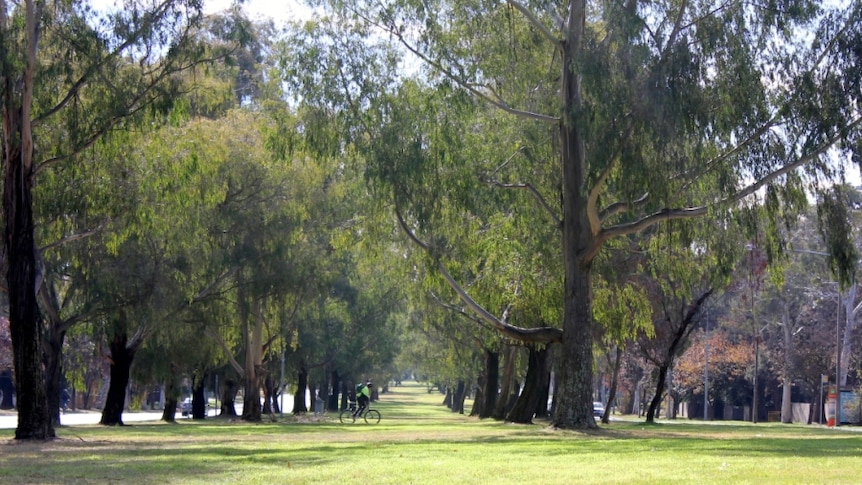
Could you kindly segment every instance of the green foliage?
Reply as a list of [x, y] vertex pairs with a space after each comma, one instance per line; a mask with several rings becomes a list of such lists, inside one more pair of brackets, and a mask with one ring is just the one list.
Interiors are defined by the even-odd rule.
[[852, 233], [853, 222], [850, 217], [851, 203], [849, 194], [853, 189], [841, 186], [835, 186], [829, 194], [825, 193], [821, 195], [817, 208], [820, 233], [825, 241], [828, 248], [830, 270], [835, 274], [843, 289], [855, 283], [859, 256]]

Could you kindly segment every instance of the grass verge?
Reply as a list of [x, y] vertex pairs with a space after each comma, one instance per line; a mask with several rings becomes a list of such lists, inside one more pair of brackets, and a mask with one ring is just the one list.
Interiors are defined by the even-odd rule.
[[181, 420], [174, 424], [151, 422], [116, 428], [90, 426], [58, 428], [58, 440], [34, 443], [13, 441], [14, 430], [0, 430], [0, 484], [41, 484], [170, 483], [183, 484], [332, 484], [337, 483], [414, 484], [492, 483], [496, 484], [645, 483], [800, 483], [858, 483], [862, 453], [862, 434], [846, 428], [828, 429], [815, 426], [678, 421], [648, 426], [637, 420], [620, 420], [591, 433], [548, 429], [547, 424], [515, 425], [476, 419], [451, 413], [440, 404], [442, 398], [411, 382], [383, 396], [374, 406], [384, 415], [379, 425], [341, 425], [335, 416], [300, 418], [255, 424], [219, 419], [201, 421]]

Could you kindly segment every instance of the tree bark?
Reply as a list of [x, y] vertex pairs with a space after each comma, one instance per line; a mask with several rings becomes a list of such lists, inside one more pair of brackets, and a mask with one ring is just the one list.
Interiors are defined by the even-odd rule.
[[456, 389], [453, 394], [451, 411], [457, 413], [464, 414], [464, 403], [466, 396], [466, 386], [465, 381], [462, 379], [457, 382]]
[[547, 349], [538, 350], [533, 347], [529, 347], [528, 368], [525, 380], [525, 385], [516, 402], [506, 417], [506, 421], [516, 423], [531, 424], [537, 408], [544, 377], [547, 373]]
[[484, 399], [484, 403], [481, 408], [479, 418], [487, 418], [491, 417], [496, 406], [499, 383], [499, 361], [500, 357], [499, 353], [485, 348], [485, 379], [483, 391]]
[[232, 379], [225, 379], [222, 385], [221, 399], [220, 412], [220, 416], [228, 416], [233, 417], [237, 416], [235, 404], [236, 396], [238, 389], [237, 382]]
[[118, 332], [113, 337], [110, 344], [111, 355], [110, 374], [110, 381], [105, 404], [102, 413], [100, 424], [112, 426], [123, 425], [122, 416], [125, 404], [126, 390], [130, 380], [130, 370], [136, 351], [127, 345], [127, 335], [123, 332]]
[[782, 392], [781, 415], [781, 422], [787, 424], [792, 422], [792, 376], [791, 372], [792, 360], [792, 328], [788, 305], [783, 306], [783, 312], [782, 316], [783, 320], [782, 326], [784, 342], [784, 352], [782, 370]]
[[[37, 251], [34, 233], [32, 188], [34, 151], [30, 117], [41, 11], [40, 4], [26, 3], [26, 63], [23, 72], [17, 72], [4, 54], [1, 72], [3, 100], [3, 163], [5, 167], [4, 196], [3, 202], [5, 227], [4, 236], [10, 324], [18, 415], [18, 423], [15, 439], [51, 439], [55, 437], [53, 420], [48, 406], [43, 365], [43, 323], [38, 309], [37, 290], [40, 280]], [[7, 40], [7, 6], [5, 2], [0, 8], [2, 22], [0, 34], [5, 45], [12, 45]]]
[[173, 363], [171, 366], [171, 376], [166, 379], [165, 388], [165, 406], [160, 420], [172, 423], [176, 421], [176, 411], [178, 404], [178, 399], [180, 395], [180, 390], [176, 378], [173, 378], [175, 369]]
[[592, 379], [593, 375], [592, 336], [592, 298], [591, 275], [594, 241], [588, 217], [588, 198], [584, 136], [581, 119], [584, 115], [582, 104], [580, 77], [577, 71], [577, 56], [581, 48], [585, 26], [586, 0], [576, 0], [571, 3], [567, 21], [566, 37], [562, 42], [562, 87], [561, 92], [564, 115], [559, 123], [562, 181], [562, 250], [564, 270], [564, 310], [563, 333], [556, 402], [552, 424], [558, 428], [589, 429], [596, 427], [592, 409]]
[[60, 329], [58, 325], [50, 324], [47, 333], [45, 340], [45, 380], [48, 409], [51, 414], [54, 427], [60, 425], [60, 403], [62, 391], [63, 391], [61, 382], [63, 375], [62, 359], [63, 353], [63, 345], [65, 338], [66, 332]]
[[303, 414], [309, 411], [306, 402], [306, 396], [308, 388], [308, 371], [304, 364], [301, 364], [297, 374], [297, 389], [294, 395], [294, 403], [292, 412], [294, 415]]
[[504, 420], [511, 408], [509, 406], [515, 383], [515, 374], [517, 354], [517, 348], [513, 346], [509, 346], [505, 353], [505, 358], [504, 369], [499, 397], [493, 409], [492, 418], [496, 420]]
[[646, 416], [646, 423], [653, 423], [655, 419], [655, 415], [664, 393], [666, 378], [669, 365], [662, 365], [657, 368], [658, 371], [658, 375], [656, 387], [656, 392], [650, 403]]
[[844, 300], [845, 309], [844, 314], [845, 322], [842, 341], [839, 370], [839, 382], [841, 386], [846, 386], [852, 348], [852, 339], [856, 325], [856, 317], [853, 306], [856, 294], [856, 287], [852, 286], [848, 291], [848, 295]]
[[474, 399], [470, 414], [471, 417], [475, 416], [478, 417], [481, 413], [482, 407], [484, 403], [484, 379], [485, 381], [484, 370], [478, 374], [477, 379], [477, 383], [474, 389]]
[[340, 378], [339, 374], [337, 370], [333, 370], [330, 374], [329, 391], [327, 407], [327, 410], [332, 411], [338, 411], [339, 407], [338, 398], [340, 386]]
[[201, 375], [193, 377], [192, 390], [192, 407], [191, 412], [192, 418], [198, 420], [206, 418], [207, 399], [205, 393], [205, 383], [207, 376], [207, 372], [202, 372]]

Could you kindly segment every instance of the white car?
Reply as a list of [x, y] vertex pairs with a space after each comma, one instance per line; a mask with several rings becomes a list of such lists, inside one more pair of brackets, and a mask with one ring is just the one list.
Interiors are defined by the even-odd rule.
[[186, 398], [181, 402], [180, 407], [180, 412], [183, 417], [190, 416], [192, 412], [192, 398]]
[[594, 401], [593, 404], [593, 409], [594, 417], [599, 418], [603, 416], [605, 412], [605, 408], [601, 401]]

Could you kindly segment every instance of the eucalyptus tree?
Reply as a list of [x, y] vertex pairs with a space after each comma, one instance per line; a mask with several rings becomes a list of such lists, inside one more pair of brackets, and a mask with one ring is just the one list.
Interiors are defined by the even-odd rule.
[[167, 106], [180, 86], [171, 80], [172, 74], [188, 69], [198, 61], [200, 52], [189, 32], [201, 19], [200, 2], [170, 1], [157, 3], [125, 2], [123, 10], [102, 14], [95, 12], [86, 4], [71, 1], [51, 2], [29, 0], [25, 2], [0, 4], [0, 77], [0, 96], [4, 121], [3, 138], [5, 249], [5, 272], [9, 291], [19, 410], [18, 439], [48, 439], [54, 436], [52, 421], [48, 408], [42, 367], [42, 325], [36, 294], [41, 280], [33, 220], [33, 189], [39, 172], [72, 160], [80, 160], [82, 153], [108, 132], [131, 124]]
[[[531, 167], [557, 166], [557, 182], [543, 189], [557, 216], [564, 281], [561, 361], [553, 423], [559, 427], [594, 428], [592, 409], [593, 262], [608, 241], [671, 220], [721, 213], [765, 187], [774, 187], [777, 194], [799, 194], [813, 178], [840, 176], [826, 153], [833, 147], [844, 153], [858, 149], [859, 133], [860, 62], [855, 50], [862, 36], [859, 0], [835, 8], [814, 1], [798, 8], [775, 8], [742, 2], [690, 1], [612, 2], [569, 0], [548, 4], [508, 2], [367, 2], [333, 1], [333, 15], [343, 15], [378, 29], [427, 66], [424, 77], [440, 89], [453, 91], [449, 105], [436, 105], [438, 126], [429, 131], [397, 130], [397, 136], [377, 135], [391, 147], [391, 177], [400, 182], [394, 194], [406, 229], [427, 247], [443, 272], [443, 257], [435, 247], [428, 214], [439, 210], [433, 198], [421, 197], [424, 185], [457, 166], [467, 165], [485, 175], [474, 159], [459, 156], [457, 139], [433, 141], [429, 136], [445, 127], [463, 97], [484, 102], [516, 117], [519, 124], [547, 126], [543, 144], [554, 149], [536, 161], [518, 150], [525, 142], [515, 137], [498, 147], [497, 165], [512, 157], [510, 164]], [[368, 79], [368, 73], [351, 71], [354, 59], [345, 57], [334, 74], [336, 79]], [[492, 313], [474, 308], [504, 333], [513, 330]], [[349, 89], [331, 102], [355, 99]]]

